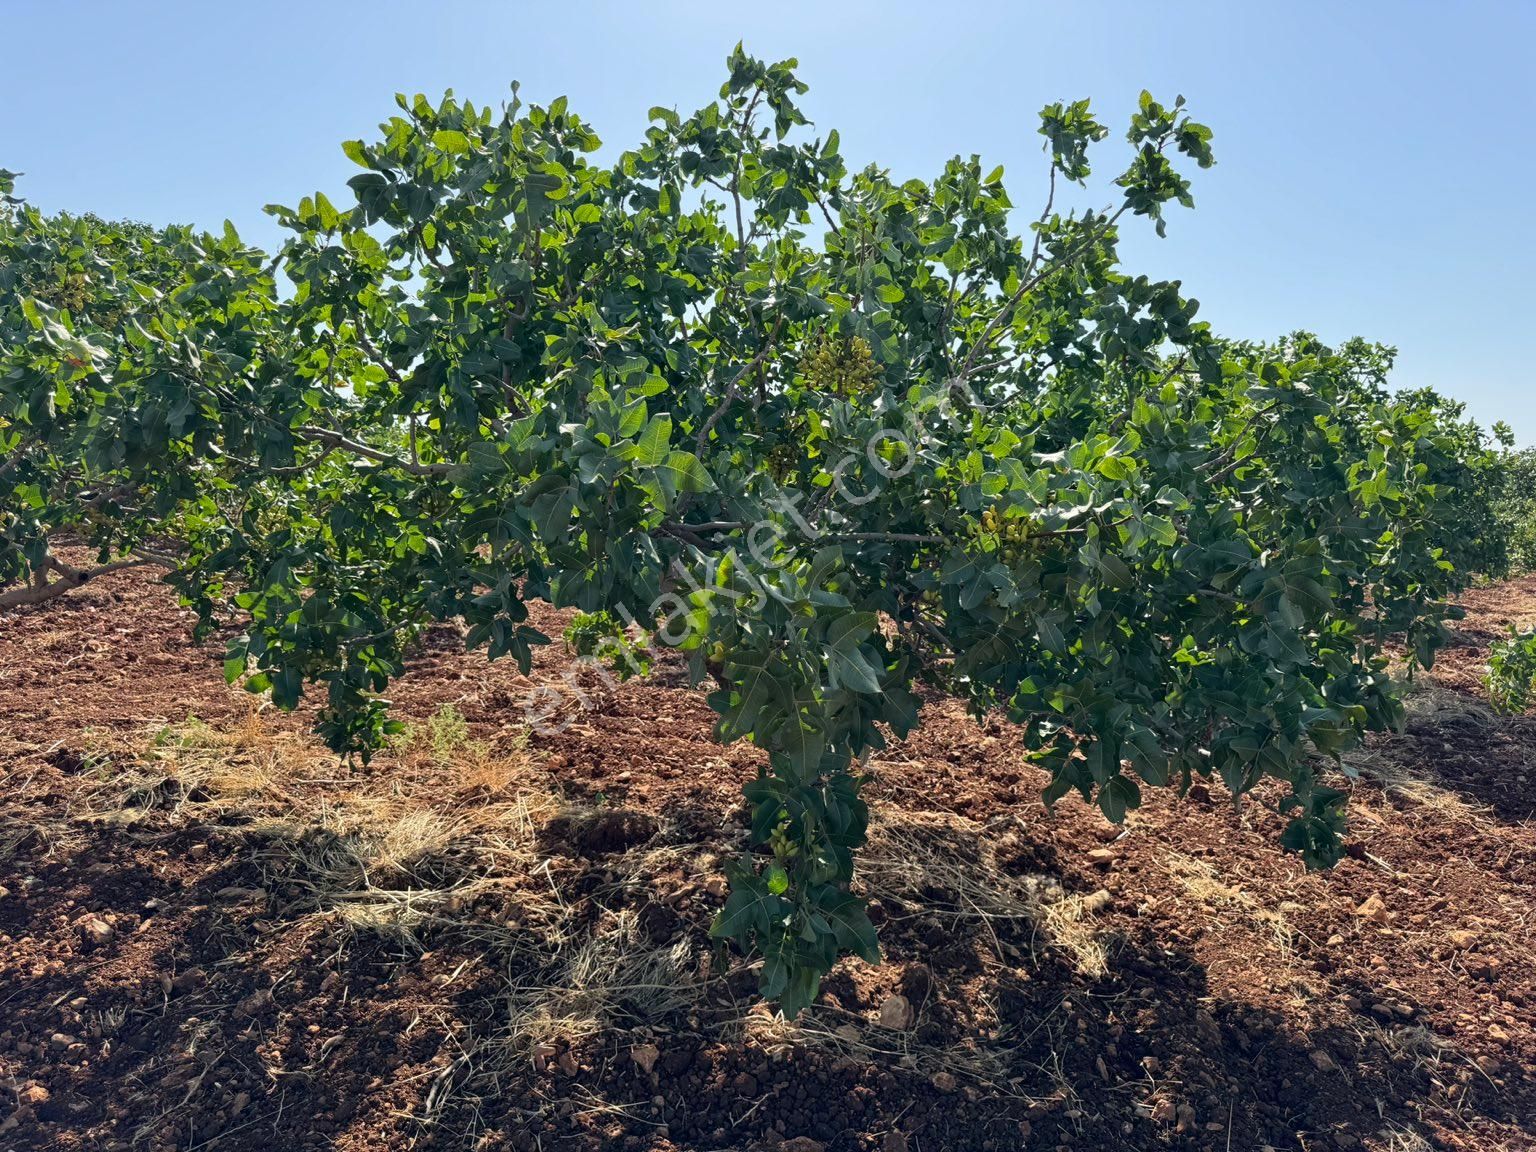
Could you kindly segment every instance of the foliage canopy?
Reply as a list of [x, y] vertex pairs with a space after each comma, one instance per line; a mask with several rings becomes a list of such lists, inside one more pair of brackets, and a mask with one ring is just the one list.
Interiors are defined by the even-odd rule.
[[[1187, 171], [1211, 165], [1210, 130], [1145, 93], [1131, 117], [1117, 203], [1102, 211], [1063, 211], [1057, 193], [1086, 180], [1107, 132], [1084, 101], [1047, 106], [1040, 117], [1049, 171], [1044, 209], [1020, 231], [1000, 170], [957, 156], [931, 182], [845, 168], [836, 132], [812, 136], [791, 61], [768, 65], [736, 49], [718, 99], [687, 116], [656, 107], [642, 143], [602, 162], [597, 135], [567, 105], [486, 107], [405, 96], [376, 139], [343, 145], [360, 170], [343, 204], [318, 193], [273, 211], [290, 236], [273, 259], [238, 238], [46, 216], [13, 198], [0, 224], [0, 580], [24, 581], [0, 605], [40, 601], [90, 576], [59, 561], [49, 542], [71, 532], [112, 564], [160, 563], [205, 624], [239, 619], [226, 672], [288, 708], [313, 684], [326, 693], [320, 728], [336, 750], [365, 755], [392, 731], [383, 693], [430, 622], [462, 618], [468, 645], [526, 664], [544, 637], [527, 622], [530, 599], [611, 615], [684, 651], [717, 716], [717, 736], [764, 748], [770, 765], [746, 787], [758, 856], [739, 862], [715, 929], [762, 954], [761, 992], [798, 1011], [840, 952], [877, 957], [876, 935], [850, 882], [868, 819], [859, 773], [866, 756], [917, 723], [921, 693], [948, 693], [1017, 721], [1030, 754], [1049, 770], [1048, 802], [1077, 791], [1117, 822], [1152, 788], [1216, 775], [1238, 797], [1269, 776], [1287, 783], [1285, 845], [1318, 866], [1338, 858], [1344, 793], [1321, 782], [1319, 764], [1401, 713], [1383, 645], [1393, 635], [1427, 665], [1482, 541], [1453, 530], [1483, 514], [1489, 456], [1477, 431], [1434, 395], [1393, 397], [1384, 384], [1391, 352], [1356, 341], [1334, 350], [1304, 333], [1270, 347], [1221, 341], [1174, 283], [1122, 273], [1116, 251], [1121, 223], [1192, 203]], [[609, 630], [594, 614], [573, 634], [581, 645]]]

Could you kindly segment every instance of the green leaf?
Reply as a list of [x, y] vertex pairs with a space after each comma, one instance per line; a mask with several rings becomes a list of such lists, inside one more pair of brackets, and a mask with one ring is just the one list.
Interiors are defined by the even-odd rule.
[[1127, 810], [1139, 808], [1141, 800], [1140, 790], [1135, 780], [1120, 774], [1112, 775], [1098, 790], [1098, 803], [1106, 818], [1115, 824], [1123, 823]]
[[733, 887], [725, 905], [715, 918], [709, 931], [712, 937], [745, 940], [750, 933], [767, 933], [772, 925], [779, 923], [787, 915], [788, 906], [786, 901], [763, 886], [753, 883], [743, 882]]
[[875, 930], [867, 914], [863, 901], [850, 893], [839, 892], [817, 901], [832, 928], [839, 948], [846, 949], [870, 963], [879, 963], [880, 953]]
[[671, 451], [664, 462], [655, 469], [669, 495], [681, 493], [696, 493], [712, 490], [714, 486], [712, 479], [697, 456], [688, 451]]
[[460, 155], [468, 153], [471, 149], [471, 143], [469, 137], [462, 132], [448, 129], [440, 129], [433, 133], [432, 142], [435, 147], [452, 155]]
[[670, 416], [663, 413], [651, 417], [640, 437], [631, 450], [630, 459], [642, 467], [656, 468], [661, 466], [669, 459], [672, 424]]

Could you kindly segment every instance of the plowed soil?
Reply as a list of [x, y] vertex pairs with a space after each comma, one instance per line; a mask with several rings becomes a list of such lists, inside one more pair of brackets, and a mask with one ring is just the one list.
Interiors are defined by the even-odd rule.
[[[861, 868], [887, 959], [839, 965], [816, 1008], [788, 1024], [753, 1002], [750, 963], [708, 941], [723, 860], [746, 849], [739, 788], [755, 767], [753, 750], [712, 744], [708, 706], [666, 660], [647, 678], [613, 687], [550, 645], [529, 677], [464, 652], [453, 628], [433, 632], [394, 698], [413, 735], [365, 768], [344, 768], [307, 734], [307, 717], [263, 710], [221, 678], [222, 645], [197, 646], [171, 593], [140, 572], [120, 573], [53, 604], [0, 617], [0, 1149], [124, 1149], [784, 1149], [788, 1152], [1002, 1149], [1536, 1149], [1536, 720], [1494, 716], [1479, 686], [1488, 643], [1512, 621], [1536, 619], [1536, 578], [1472, 592], [1457, 646], [1412, 690], [1408, 727], [1349, 758], [1353, 854], [1329, 874], [1309, 874], [1281, 849], [1273, 795], [1233, 807], [1218, 786], [1153, 799], [1120, 831], [1071, 799], [1051, 814], [1010, 730], [934, 700], [918, 733], [871, 763], [876, 825]], [[555, 735], [530, 734], [525, 716], [557, 701], [568, 726]]]

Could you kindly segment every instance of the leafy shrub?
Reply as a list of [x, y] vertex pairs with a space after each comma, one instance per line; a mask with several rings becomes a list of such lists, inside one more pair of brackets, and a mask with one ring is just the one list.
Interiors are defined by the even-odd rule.
[[1491, 700], [1500, 711], [1507, 713], [1518, 713], [1526, 710], [1536, 689], [1536, 630], [1524, 633], [1512, 626], [1508, 637], [1494, 642], [1490, 649], [1489, 668], [1486, 683]]
[[606, 611], [576, 613], [562, 634], [568, 651], [580, 656], [599, 660], [607, 664], [623, 679], [648, 673], [651, 667], [651, 657], [644, 647], [631, 641], [617, 617]]

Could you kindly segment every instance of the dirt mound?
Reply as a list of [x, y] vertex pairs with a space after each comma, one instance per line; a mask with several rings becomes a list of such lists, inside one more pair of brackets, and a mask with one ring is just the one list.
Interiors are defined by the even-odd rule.
[[1536, 1147], [1536, 919], [1531, 720], [1494, 717], [1476, 687], [1487, 644], [1510, 619], [1536, 617], [1536, 580], [1475, 591], [1460, 644], [1413, 693], [1408, 729], [1350, 758], [1356, 855], [1325, 876], [1280, 853], [1273, 796], [1234, 810], [1215, 788], [1151, 800], [1121, 834], [1070, 801], [1050, 817], [1010, 731], [935, 701], [921, 730], [871, 764], [876, 821], [861, 865], [887, 961], [839, 965], [817, 1007], [790, 1025], [753, 1003], [754, 972], [707, 938], [725, 860], [747, 848], [739, 787], [757, 768], [753, 750], [710, 743], [710, 712], [672, 665], [615, 691], [564, 692], [566, 729], [532, 736], [522, 721], [539, 690], [586, 682], [556, 649], [543, 651], [531, 677], [462, 653], [453, 629], [435, 632], [394, 696], [412, 734], [365, 770], [346, 771], [305, 733], [306, 717], [259, 712], [219, 677], [220, 648], [197, 648], [170, 594], [137, 572], [0, 623], [0, 1148], [27, 1149], [769, 1149], [788, 1152], [965, 1149], [1522, 1149]]

